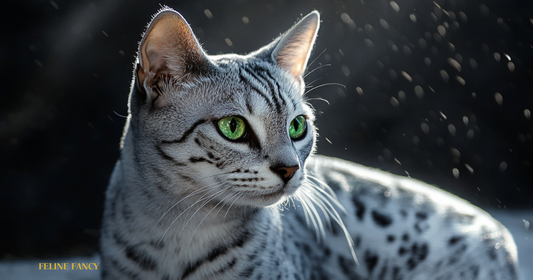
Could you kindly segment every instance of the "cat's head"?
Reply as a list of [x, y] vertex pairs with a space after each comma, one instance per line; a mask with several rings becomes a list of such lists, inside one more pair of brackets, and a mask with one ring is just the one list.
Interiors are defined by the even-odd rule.
[[244, 56], [232, 54], [212, 56], [206, 54], [183, 17], [173, 9], [165, 8], [154, 16], [146, 31], [140, 44], [130, 99], [130, 126], [125, 145], [130, 145], [141, 172], [167, 192], [181, 196], [193, 193], [213, 196], [215, 201], [234, 203], [238, 205], [264, 206], [271, 205], [294, 193], [305, 179], [305, 160], [314, 151], [316, 133], [313, 125], [314, 117], [313, 110], [305, 103], [303, 75], [319, 26], [319, 14], [315, 11], [306, 16], [285, 33], [270, 44], [254, 52]]

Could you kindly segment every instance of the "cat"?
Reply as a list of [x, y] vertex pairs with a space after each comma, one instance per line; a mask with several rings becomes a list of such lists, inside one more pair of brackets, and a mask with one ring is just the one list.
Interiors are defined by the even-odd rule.
[[205, 53], [185, 19], [176, 11], [165, 7], [154, 16], [141, 40], [129, 98], [129, 112], [121, 142], [121, 155], [115, 167], [107, 190], [101, 237], [102, 279], [432, 279], [518, 279], [516, 246], [510, 233], [488, 214], [459, 198], [427, 184], [334, 158], [315, 155], [317, 133], [314, 124], [314, 111], [305, 100], [303, 75], [320, 25], [319, 12], [313, 11], [271, 43], [247, 55], [228, 54], [212, 56]]

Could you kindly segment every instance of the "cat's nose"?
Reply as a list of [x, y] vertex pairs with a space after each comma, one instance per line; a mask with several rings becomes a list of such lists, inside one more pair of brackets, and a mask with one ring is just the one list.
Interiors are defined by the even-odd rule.
[[286, 167], [271, 167], [272, 170], [282, 178], [285, 183], [286, 183], [291, 179], [294, 174], [299, 168], [299, 167], [297, 164], [296, 166]]

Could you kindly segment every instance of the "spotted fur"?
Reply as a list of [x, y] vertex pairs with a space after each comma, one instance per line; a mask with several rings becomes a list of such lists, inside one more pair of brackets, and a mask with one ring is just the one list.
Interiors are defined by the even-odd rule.
[[[508, 231], [485, 212], [450, 194], [412, 179], [396, 176], [333, 158], [313, 156], [316, 136], [313, 111], [305, 101], [303, 75], [319, 25], [318, 12], [312, 12], [272, 43], [246, 56], [234, 55], [207, 56], [182, 16], [166, 7], [155, 15], [141, 41], [129, 102], [130, 111], [121, 145], [121, 156], [112, 175], [107, 192], [101, 243], [102, 279], [461, 279], [518, 279], [516, 247]], [[228, 116], [240, 116], [248, 129], [240, 140], [228, 140], [217, 128], [217, 121]], [[289, 123], [300, 114], [306, 117], [307, 132], [296, 140], [288, 136]]]

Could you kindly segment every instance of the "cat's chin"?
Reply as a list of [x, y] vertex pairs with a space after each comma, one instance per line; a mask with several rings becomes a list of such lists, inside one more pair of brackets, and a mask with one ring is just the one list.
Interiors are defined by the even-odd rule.
[[263, 194], [256, 196], [250, 196], [246, 198], [248, 205], [256, 207], [266, 207], [274, 205], [280, 202], [285, 200], [285, 198], [295, 193], [298, 188], [299, 184], [288, 184], [277, 191], [267, 194]]

